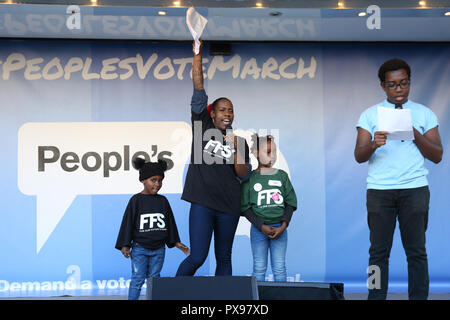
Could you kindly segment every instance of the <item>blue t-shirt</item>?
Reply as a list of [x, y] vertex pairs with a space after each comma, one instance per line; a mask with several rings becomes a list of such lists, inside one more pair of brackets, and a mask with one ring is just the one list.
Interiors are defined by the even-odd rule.
[[[416, 145], [413, 141], [387, 140], [386, 145], [377, 148], [370, 158], [369, 161], [367, 183], [367, 189], [377, 189], [381, 190], [392, 189], [404, 189], [421, 187], [429, 184], [426, 177], [428, 171], [425, 166], [425, 159]], [[410, 109], [413, 127], [422, 134], [426, 133], [429, 130], [438, 126], [438, 121], [436, 115], [428, 108], [412, 101], [403, 104], [403, 109]], [[357, 126], [368, 131], [373, 137], [375, 132], [378, 131], [378, 107], [395, 108], [393, 104], [384, 99], [384, 101], [365, 110], [360, 116]]]

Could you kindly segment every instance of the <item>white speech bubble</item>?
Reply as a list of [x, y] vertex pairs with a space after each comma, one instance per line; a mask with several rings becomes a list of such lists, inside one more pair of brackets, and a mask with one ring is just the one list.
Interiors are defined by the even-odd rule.
[[[280, 169], [284, 170], [290, 178], [290, 173], [288, 165], [286, 160], [284, 156], [280, 150], [280, 144], [277, 140], [278, 134], [278, 130], [271, 130], [271, 134], [275, 136], [275, 142], [277, 145], [277, 160], [274, 164], [274, 167]], [[245, 236], [250, 237], [250, 233], [251, 223], [244, 217], [240, 217], [240, 219], [235, 234], [236, 236], [241, 235]], [[256, 132], [251, 130], [242, 130], [238, 129], [233, 131], [233, 133], [238, 136], [245, 138], [251, 151], [253, 143], [252, 140], [252, 135]], [[255, 156], [250, 151], [250, 163], [252, 166], [252, 170], [255, 170], [258, 166], [258, 162]], [[264, 136], [268, 134], [266, 130], [260, 130], [260, 134]]]
[[138, 173], [132, 166], [133, 155], [149, 155], [147, 160], [156, 161], [158, 155], [173, 162], [173, 167], [166, 171], [161, 193], [182, 193], [182, 179], [185, 166], [191, 151], [192, 132], [190, 126], [185, 122], [79, 122], [75, 123], [25, 123], [18, 131], [18, 187], [23, 194], [37, 196], [37, 254], [39, 252], [77, 195], [114, 194], [133, 194], [143, 189], [138, 180]]

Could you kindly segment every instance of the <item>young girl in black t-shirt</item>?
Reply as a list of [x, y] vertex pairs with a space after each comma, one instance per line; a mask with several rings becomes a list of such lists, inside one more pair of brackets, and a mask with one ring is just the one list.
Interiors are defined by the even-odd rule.
[[164, 172], [167, 167], [167, 163], [161, 160], [156, 163], [148, 162], [140, 158], [136, 158], [133, 162], [133, 166], [139, 170], [139, 179], [143, 184], [144, 188], [142, 192], [134, 195], [130, 199], [123, 217], [119, 233], [115, 247], [128, 259], [131, 255], [132, 275], [129, 290], [129, 300], [137, 300], [140, 294], [141, 288], [144, 283], [146, 278], [155, 277], [159, 277], [163, 265], [165, 254], [165, 246], [171, 248], [175, 246], [186, 254], [190, 251], [180, 240], [176, 224], [171, 207], [168, 201], [164, 196], [157, 194], [162, 186], [162, 182], [164, 178]]

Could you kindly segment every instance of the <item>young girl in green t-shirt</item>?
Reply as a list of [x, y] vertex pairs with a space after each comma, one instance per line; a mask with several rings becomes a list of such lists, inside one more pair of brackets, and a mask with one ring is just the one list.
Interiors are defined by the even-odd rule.
[[258, 168], [252, 172], [249, 179], [241, 186], [241, 211], [252, 224], [250, 236], [253, 258], [253, 275], [259, 281], [264, 281], [267, 268], [268, 253], [270, 252], [272, 270], [275, 281], [286, 281], [286, 271], [285, 260], [287, 244], [287, 228], [293, 213], [297, 207], [297, 197], [286, 172], [272, 167], [276, 160], [276, 145], [271, 135], [262, 137], [256, 136], [253, 146], [253, 151], [259, 163]]

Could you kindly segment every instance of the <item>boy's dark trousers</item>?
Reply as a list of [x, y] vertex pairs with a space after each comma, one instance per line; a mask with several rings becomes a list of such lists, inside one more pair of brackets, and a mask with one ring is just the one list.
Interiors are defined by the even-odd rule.
[[367, 189], [367, 200], [368, 222], [370, 233], [369, 266], [379, 266], [381, 279], [379, 288], [369, 288], [368, 299], [385, 300], [387, 295], [389, 274], [389, 259], [397, 217], [399, 222], [402, 243], [406, 254], [408, 266], [408, 294], [410, 300], [426, 300], [429, 292], [429, 279], [427, 255], [425, 245], [425, 233], [427, 228], [430, 193], [428, 186], [418, 188], [386, 190]]

